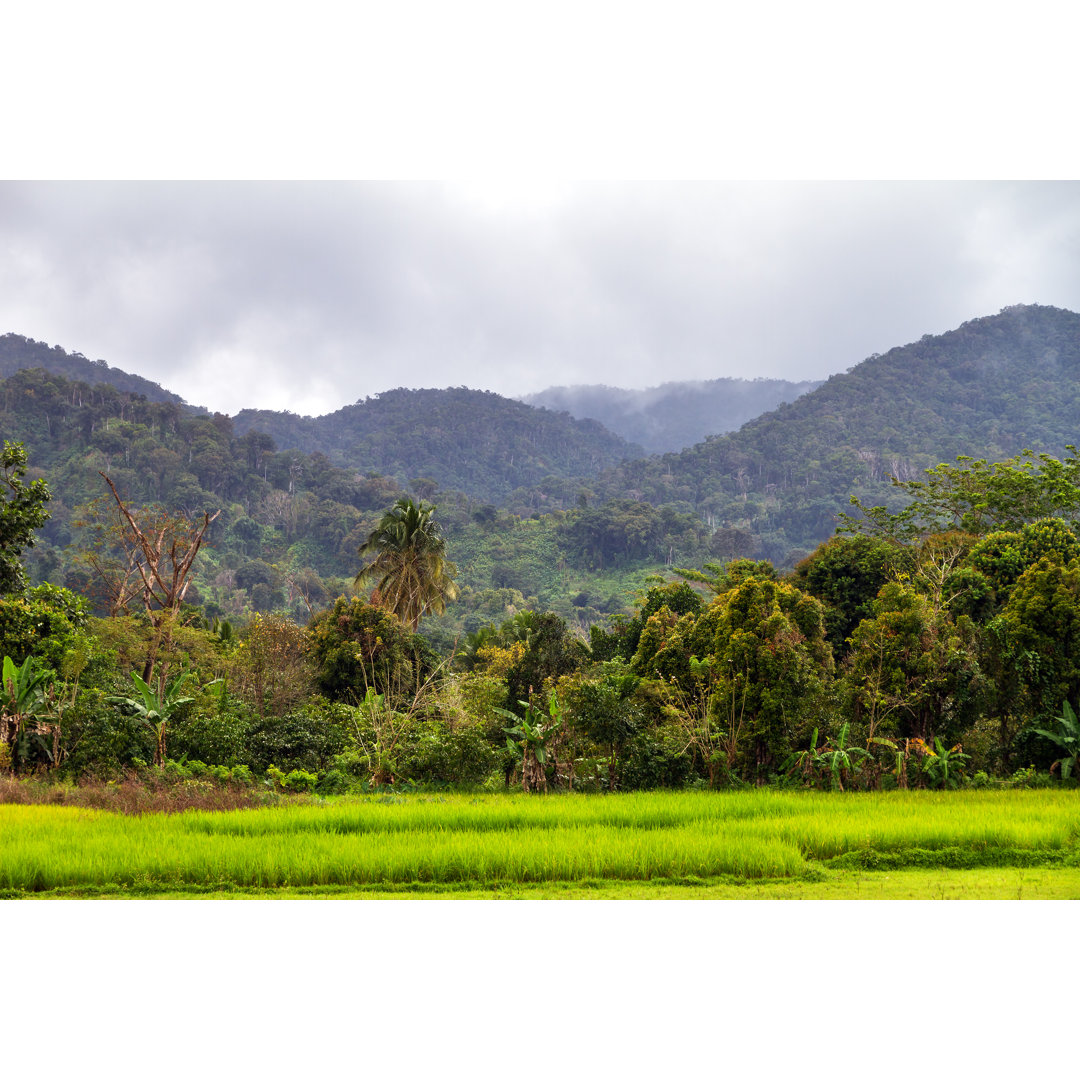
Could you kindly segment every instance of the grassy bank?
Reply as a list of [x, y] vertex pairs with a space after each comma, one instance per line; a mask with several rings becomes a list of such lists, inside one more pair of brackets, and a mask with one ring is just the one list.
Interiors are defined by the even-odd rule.
[[1037, 872], [1045, 894], [1058, 874], [1070, 896], [1080, 893], [1080, 800], [1076, 792], [1040, 790], [840, 795], [778, 791], [649, 793], [608, 796], [401, 796], [332, 800], [320, 805], [286, 805], [247, 810], [128, 815], [64, 806], [0, 806], [0, 890], [7, 896], [53, 893], [101, 895], [198, 895], [235, 889], [242, 894], [298, 889], [334, 895], [662, 895], [706, 895], [705, 889], [735, 890], [734, 895], [848, 895], [866, 882], [893, 880], [882, 896], [892, 896], [897, 875], [924, 874], [931, 899], [942, 873], [981, 875], [978, 895], [1015, 896], [1018, 878], [1010, 876], [997, 893], [984, 891], [988, 871]]

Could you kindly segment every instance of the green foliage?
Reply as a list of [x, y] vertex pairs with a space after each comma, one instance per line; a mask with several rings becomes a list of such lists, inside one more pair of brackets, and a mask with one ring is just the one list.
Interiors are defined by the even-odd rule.
[[884, 585], [872, 607], [873, 617], [862, 621], [852, 635], [850, 651], [844, 667], [844, 684], [854, 722], [864, 726], [868, 738], [876, 735], [931, 739], [937, 734], [956, 739], [978, 715], [986, 685], [979, 662], [976, 629], [966, 616], [954, 621], [943, 607], [937, 607], [908, 581], [897, 581]]
[[242, 708], [233, 704], [224, 709], [189, 709], [171, 725], [169, 739], [170, 753], [218, 766], [228, 766], [244, 761], [247, 755], [247, 746], [253, 720]]
[[437, 660], [424, 638], [410, 631], [386, 609], [353, 597], [351, 601], [341, 596], [331, 609], [317, 615], [310, 625], [311, 654], [315, 664], [315, 678], [318, 688], [333, 701], [358, 703], [369, 688], [398, 702], [411, 701], [436, 670]]
[[157, 740], [154, 762], [160, 766], [165, 760], [167, 723], [184, 707], [196, 699], [182, 695], [183, 688], [194, 676], [189, 672], [180, 673], [166, 682], [161, 680], [157, 688], [152, 687], [133, 671], [131, 675], [138, 697], [113, 697], [112, 702], [123, 706], [142, 723], [156, 732]]
[[1029, 715], [1039, 718], [1050, 718], [1062, 700], [1076, 700], [1080, 693], [1080, 560], [1074, 560], [1066, 566], [1045, 556], [1020, 575], [1002, 612], [989, 627], [998, 642], [1001, 659], [1001, 678], [1006, 681], [1011, 675], [1026, 696]]
[[1062, 715], [1055, 718], [1056, 726], [1053, 731], [1035, 727], [1035, 732], [1054, 743], [1063, 752], [1061, 757], [1054, 762], [1054, 767], [1059, 767], [1062, 779], [1067, 780], [1074, 772], [1080, 779], [1080, 720], [1066, 699], [1062, 704]]
[[392, 477], [403, 486], [416, 477], [428, 477], [443, 488], [453, 488], [480, 499], [505, 499], [515, 489], [537, 485], [549, 477], [566, 478], [593, 475], [601, 468], [642, 452], [591, 420], [574, 420], [566, 414], [539, 409], [491, 393], [462, 387], [443, 390], [391, 390], [313, 420], [271, 411], [242, 410], [235, 419], [237, 432], [262, 431], [279, 445], [311, 454], [318, 451], [351, 470], [373, 470]]
[[298, 769], [314, 773], [324, 772], [331, 768], [335, 759], [347, 746], [347, 736], [341, 722], [331, 714], [318, 714], [305, 712], [278, 716], [268, 715], [253, 720], [247, 739], [246, 763], [258, 773], [264, 773], [273, 765], [285, 769]]
[[273, 786], [283, 791], [291, 793], [309, 793], [315, 790], [319, 779], [317, 774], [301, 769], [295, 768], [286, 773], [272, 764], [266, 770], [267, 778]]
[[1050, 517], [1075, 518], [1080, 512], [1080, 462], [1074, 446], [1068, 445], [1069, 456], [1061, 461], [1046, 453], [1035, 454], [1028, 449], [1008, 460], [992, 463], [960, 455], [955, 466], [943, 463], [926, 470], [927, 481], [892, 479], [910, 500], [901, 512], [890, 514], [884, 506], [865, 508], [857, 496], [850, 501], [864, 514], [861, 518], [842, 514], [842, 531], [868, 532], [897, 540], [953, 529], [979, 535], [997, 531], [1018, 529], [1024, 524]]
[[845, 643], [863, 619], [872, 617], [872, 609], [880, 589], [900, 573], [911, 574], [915, 568], [914, 554], [911, 549], [896, 543], [869, 536], [836, 536], [823, 544], [810, 556], [796, 565], [791, 582], [822, 602], [828, 639], [837, 658], [845, 652]]
[[922, 770], [930, 782], [930, 786], [945, 789], [956, 789], [963, 779], [963, 770], [970, 758], [959, 745], [946, 749], [939, 738], [934, 738], [934, 750], [926, 749], [922, 764]]
[[52, 693], [53, 671], [44, 667], [33, 657], [28, 657], [17, 667], [10, 656], [4, 655], [2, 665], [2, 681], [0, 685], [0, 743], [9, 748], [8, 758], [12, 769], [23, 770], [40, 763], [54, 764], [57, 750], [56, 740], [50, 737], [51, 731], [46, 729], [45, 721], [54, 719]]
[[512, 755], [520, 755], [521, 761], [523, 791], [530, 792], [548, 788], [544, 767], [548, 760], [549, 745], [562, 734], [564, 722], [563, 710], [555, 693], [550, 696], [547, 715], [535, 707], [531, 701], [519, 701], [519, 705], [524, 711], [524, 715], [520, 716], [508, 710], [498, 710], [508, 719], [513, 721], [512, 725], [504, 728], [507, 748]]
[[374, 581], [378, 602], [392, 611], [415, 633], [423, 616], [429, 613], [440, 614], [458, 594], [453, 579], [455, 568], [445, 557], [445, 541], [438, 523], [434, 519], [435, 507], [406, 497], [398, 500], [359, 549], [360, 556], [372, 559], [357, 574], [355, 583], [358, 587]]
[[834, 743], [825, 745], [818, 755], [817, 763], [823, 764], [829, 775], [833, 789], [843, 791], [843, 779], [855, 773], [861, 760], [869, 756], [869, 751], [848, 745], [847, 740], [849, 724], [843, 723]]
[[498, 768], [502, 755], [490, 743], [482, 730], [472, 725], [429, 719], [416, 725], [411, 739], [406, 740], [399, 753], [398, 775], [413, 782], [428, 785], [479, 785]]
[[63, 758], [59, 770], [62, 776], [78, 779], [93, 777], [104, 778], [122, 774], [139, 762], [153, 760], [157, 743], [155, 732], [142, 718], [110, 704], [99, 689], [85, 689], [78, 694], [72, 707], [65, 710], [61, 720]]
[[609, 632], [596, 626], [592, 627], [590, 633], [590, 654], [595, 661], [611, 660], [619, 657], [629, 662], [638, 650], [642, 633], [650, 617], [663, 609], [677, 616], [700, 613], [703, 606], [700, 594], [684, 581], [667, 583], [650, 588], [645, 595], [635, 616], [628, 620], [620, 618]]
[[522, 652], [506, 673], [507, 695], [507, 707], [512, 710], [524, 700], [531, 700], [532, 694], [541, 692], [546, 684], [575, 671], [586, 661], [585, 645], [573, 636], [564, 620], [552, 612], [541, 613], [525, 612], [510, 620], [500, 631], [507, 640], [516, 640], [524, 646]]
[[21, 560], [22, 552], [34, 544], [34, 533], [44, 525], [49, 517], [44, 505], [52, 496], [44, 479], [37, 479], [26, 485], [23, 480], [27, 470], [27, 454], [22, 444], [5, 441], [0, 456], [0, 596], [21, 591], [25, 585], [25, 575]]

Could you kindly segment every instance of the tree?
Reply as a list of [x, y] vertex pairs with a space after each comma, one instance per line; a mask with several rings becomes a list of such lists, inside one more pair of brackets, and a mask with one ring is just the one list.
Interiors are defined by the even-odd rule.
[[743, 773], [760, 781], [787, 756], [815, 714], [833, 673], [833, 659], [824, 635], [823, 604], [793, 586], [752, 572], [754, 564], [748, 564], [700, 615], [689, 614], [678, 619], [663, 607], [647, 620], [631, 669], [644, 677], [656, 678], [668, 685], [684, 718], [683, 725], [709, 764], [716, 778], [714, 755], [721, 750], [730, 767], [741, 762]]
[[873, 616], [862, 621], [853, 633], [845, 668], [845, 682], [856, 723], [864, 725], [866, 737], [895, 736], [931, 741], [936, 735], [956, 739], [975, 719], [983, 703], [985, 680], [978, 661], [975, 625], [965, 615], [953, 622], [947, 611], [903, 579], [883, 586], [873, 606]]
[[990, 464], [961, 455], [954, 466], [945, 462], [925, 471], [928, 479], [902, 481], [893, 476], [892, 483], [912, 499], [909, 505], [894, 515], [883, 506], [865, 507], [855, 495], [849, 501], [861, 511], [862, 517], [841, 514], [840, 532], [867, 533], [901, 540], [954, 528], [980, 536], [998, 530], [1015, 530], [1027, 523], [1050, 517], [1076, 518], [1080, 511], [1080, 458], [1072, 445], [1065, 460], [1026, 450], [1016, 457]]
[[1028, 715], [1042, 722], [1054, 718], [1061, 701], [1080, 698], [1080, 560], [1075, 559], [1065, 565], [1058, 559], [1045, 555], [1020, 575], [1001, 614], [988, 627], [1000, 640], [1007, 661], [1003, 664], [1004, 675], [1015, 675], [1027, 696]]
[[880, 589], [898, 573], [914, 571], [915, 559], [912, 549], [880, 538], [867, 536], [834, 536], [796, 565], [791, 582], [823, 603], [827, 637], [838, 659], [845, 651], [845, 644], [861, 621], [872, 616], [872, 607]]
[[417, 505], [411, 498], [403, 497], [387, 512], [359, 550], [360, 557], [372, 560], [356, 574], [355, 583], [358, 588], [375, 581], [373, 599], [393, 612], [415, 633], [422, 617], [428, 613], [441, 614], [448, 603], [457, 597], [457, 588], [453, 581], [455, 567], [445, 559], [445, 542], [438, 524], [433, 517], [436, 508], [422, 501]]
[[[27, 765], [37, 757], [54, 764], [59, 750], [59, 725], [44, 725], [44, 720], [53, 718], [50, 702], [50, 693], [53, 673], [33, 657], [27, 657], [19, 668], [8, 656], [4, 655], [2, 663], [2, 682], [0, 686], [0, 744], [9, 765], [14, 769]], [[45, 739], [46, 733], [52, 735], [51, 746]]]
[[131, 676], [139, 697], [113, 697], [112, 702], [127, 706], [139, 720], [154, 731], [156, 736], [155, 763], [159, 768], [164, 765], [166, 750], [166, 729], [168, 721], [185, 705], [193, 702], [193, 698], [180, 696], [184, 686], [192, 677], [190, 672], [183, 673], [170, 680], [168, 684], [156, 691], [132, 671]]
[[220, 515], [220, 509], [212, 515], [204, 512], [201, 524], [196, 524], [182, 516], [176, 517], [162, 512], [151, 518], [144, 514], [142, 522], [121, 498], [111, 479], [101, 472], [117, 504], [121, 540], [126, 555], [120, 579], [112, 583], [111, 590], [123, 610], [135, 595], [140, 595], [154, 631], [141, 678], [149, 683], [160, 649], [169, 644], [173, 624], [189, 588], [193, 564], [210, 524]]
[[412, 700], [428, 682], [438, 666], [437, 658], [423, 637], [412, 632], [384, 608], [353, 598], [339, 597], [332, 608], [317, 615], [309, 627], [310, 651], [317, 688], [333, 700], [356, 704], [363, 702], [368, 688], [385, 697], [387, 706], [397, 708]]
[[22, 550], [34, 544], [34, 531], [44, 525], [49, 516], [43, 505], [52, 497], [44, 479], [38, 479], [26, 486], [23, 482], [27, 466], [27, 454], [21, 443], [12, 443], [5, 440], [3, 450], [0, 454], [0, 595], [21, 592], [27, 582], [21, 560]]

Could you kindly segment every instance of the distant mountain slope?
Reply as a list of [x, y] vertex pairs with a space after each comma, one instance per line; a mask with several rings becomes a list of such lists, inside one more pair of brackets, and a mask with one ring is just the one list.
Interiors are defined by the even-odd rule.
[[0, 378], [6, 378], [21, 370], [39, 368], [67, 379], [96, 386], [106, 384], [125, 392], [142, 394], [148, 401], [167, 402], [184, 405], [184, 399], [148, 379], [111, 367], [102, 360], [92, 361], [80, 353], [68, 353], [59, 346], [52, 346], [14, 333], [0, 334]]
[[792, 382], [778, 379], [759, 379], [720, 378], [706, 381], [670, 382], [644, 390], [628, 390], [599, 385], [582, 385], [553, 387], [522, 398], [527, 404], [565, 411], [575, 417], [595, 419], [623, 438], [639, 443], [650, 453], [678, 451], [710, 436], [734, 431], [750, 420], [821, 385], [819, 381]]
[[595, 420], [576, 420], [567, 414], [538, 408], [488, 392], [458, 388], [439, 390], [394, 389], [316, 419], [265, 410], [242, 410], [233, 420], [238, 436], [256, 428], [272, 437], [279, 448], [322, 453], [336, 464], [392, 476], [404, 484], [418, 476], [486, 501], [499, 502], [517, 488], [532, 487], [546, 478], [588, 478], [623, 460], [643, 456], [642, 449], [612, 433]]
[[1080, 442], [1080, 314], [1052, 307], [1018, 304], [992, 316], [968, 321], [958, 328], [872, 357], [801, 398], [747, 424], [738, 432], [709, 439], [682, 452], [625, 464], [605, 474], [593, 487], [606, 497], [630, 495], [656, 504], [676, 503], [704, 514], [713, 524], [744, 528], [759, 538], [759, 552], [782, 561], [796, 548], [811, 547], [832, 533], [838, 512], [847, 510], [852, 492], [882, 503], [896, 498], [887, 477], [914, 478], [925, 467], [963, 455], [999, 460], [1028, 448], [1061, 456], [1067, 444]]

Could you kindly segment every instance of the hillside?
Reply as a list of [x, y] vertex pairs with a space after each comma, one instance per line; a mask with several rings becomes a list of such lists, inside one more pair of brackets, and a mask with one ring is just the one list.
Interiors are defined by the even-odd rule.
[[80, 352], [69, 353], [59, 346], [50, 346], [45, 343], [13, 333], [0, 334], [0, 378], [5, 378], [21, 370], [39, 368], [67, 379], [93, 386], [109, 385], [123, 392], [138, 394], [153, 402], [170, 402], [181, 405], [185, 404], [182, 398], [147, 379], [110, 366], [103, 360], [90, 361]]
[[[359, 566], [358, 549], [386, 509], [404, 492], [435, 500], [463, 595], [446, 616], [429, 622], [425, 630], [446, 643], [525, 607], [557, 611], [582, 628], [612, 612], [628, 609], [645, 576], [671, 559], [693, 563], [709, 556], [707, 530], [694, 515], [673, 513], [630, 500], [563, 513], [537, 514], [532, 503], [577, 504], [581, 481], [554, 481], [514, 496], [515, 513], [451, 489], [433, 491], [431, 480], [403, 486], [390, 477], [335, 466], [325, 454], [277, 449], [271, 436], [254, 429], [238, 434], [230, 417], [194, 414], [171, 402], [153, 402], [107, 385], [92, 386], [33, 368], [0, 380], [0, 430], [5, 438], [25, 444], [32, 478], [45, 477], [51, 487], [50, 518], [26, 558], [32, 579], [66, 585], [102, 602], [102, 587], [87, 558], [95, 543], [109, 551], [110, 496], [99, 471], [108, 474], [126, 500], [136, 507], [155, 504], [192, 518], [221, 511], [208, 534], [189, 599], [208, 616], [245, 620], [255, 611], [283, 611], [301, 621], [348, 589]], [[448, 453], [469, 461], [467, 446], [447, 441]], [[555, 415], [507, 401], [513, 410], [543, 417]]]
[[33, 576], [94, 593], [84, 553], [96, 535], [86, 505], [107, 493], [98, 470], [107, 472], [133, 504], [159, 503], [190, 516], [222, 509], [200, 563], [197, 602], [209, 616], [247, 617], [252, 611], [286, 610], [296, 619], [341, 593], [357, 570], [357, 549], [385, 509], [403, 492], [436, 501], [464, 596], [434, 628], [447, 639], [527, 606], [555, 609], [582, 626], [631, 605], [633, 591], [650, 571], [749, 554], [789, 565], [832, 534], [853, 493], [871, 504], [897, 501], [888, 476], [917, 477], [921, 469], [961, 454], [999, 460], [1027, 448], [1060, 456], [1080, 428], [1080, 315], [1055, 308], [1017, 307], [877, 356], [731, 434], [710, 438], [680, 453], [630, 460], [623, 442], [596, 424], [472, 390], [394, 391], [316, 420], [283, 414], [199, 415], [175, 403], [31, 369], [0, 379], [0, 431], [27, 446], [33, 476], [44, 475], [53, 489], [52, 515], [29, 559]]
[[922, 469], [962, 454], [997, 461], [1027, 448], [1060, 456], [1080, 431], [1080, 314], [1052, 307], [1018, 304], [995, 315], [968, 321], [955, 330], [878, 354], [793, 402], [753, 420], [736, 433], [710, 438], [681, 452], [627, 463], [604, 474], [593, 486], [602, 497], [628, 496], [699, 513], [714, 526], [738, 529], [750, 536], [757, 552], [784, 563], [817, 544], [833, 532], [838, 512], [847, 511], [850, 494], [881, 503], [896, 499], [888, 477], [916, 478]]
[[574, 417], [595, 419], [611, 431], [632, 442], [640, 443], [650, 454], [678, 451], [714, 435], [734, 431], [750, 420], [821, 385], [818, 381], [793, 382], [776, 379], [719, 378], [705, 381], [671, 382], [643, 390], [622, 389], [600, 385], [581, 385], [553, 387], [522, 398], [528, 404], [567, 412]]
[[576, 420], [567, 414], [534, 407], [492, 393], [459, 387], [442, 390], [394, 389], [317, 418], [264, 410], [243, 410], [233, 419], [236, 432], [240, 437], [255, 429], [269, 435], [281, 449], [323, 454], [336, 465], [392, 477], [404, 487], [418, 477], [485, 501], [502, 504], [515, 489], [535, 487], [547, 478], [587, 479], [625, 459], [643, 457], [643, 450], [607, 430], [595, 420]]

